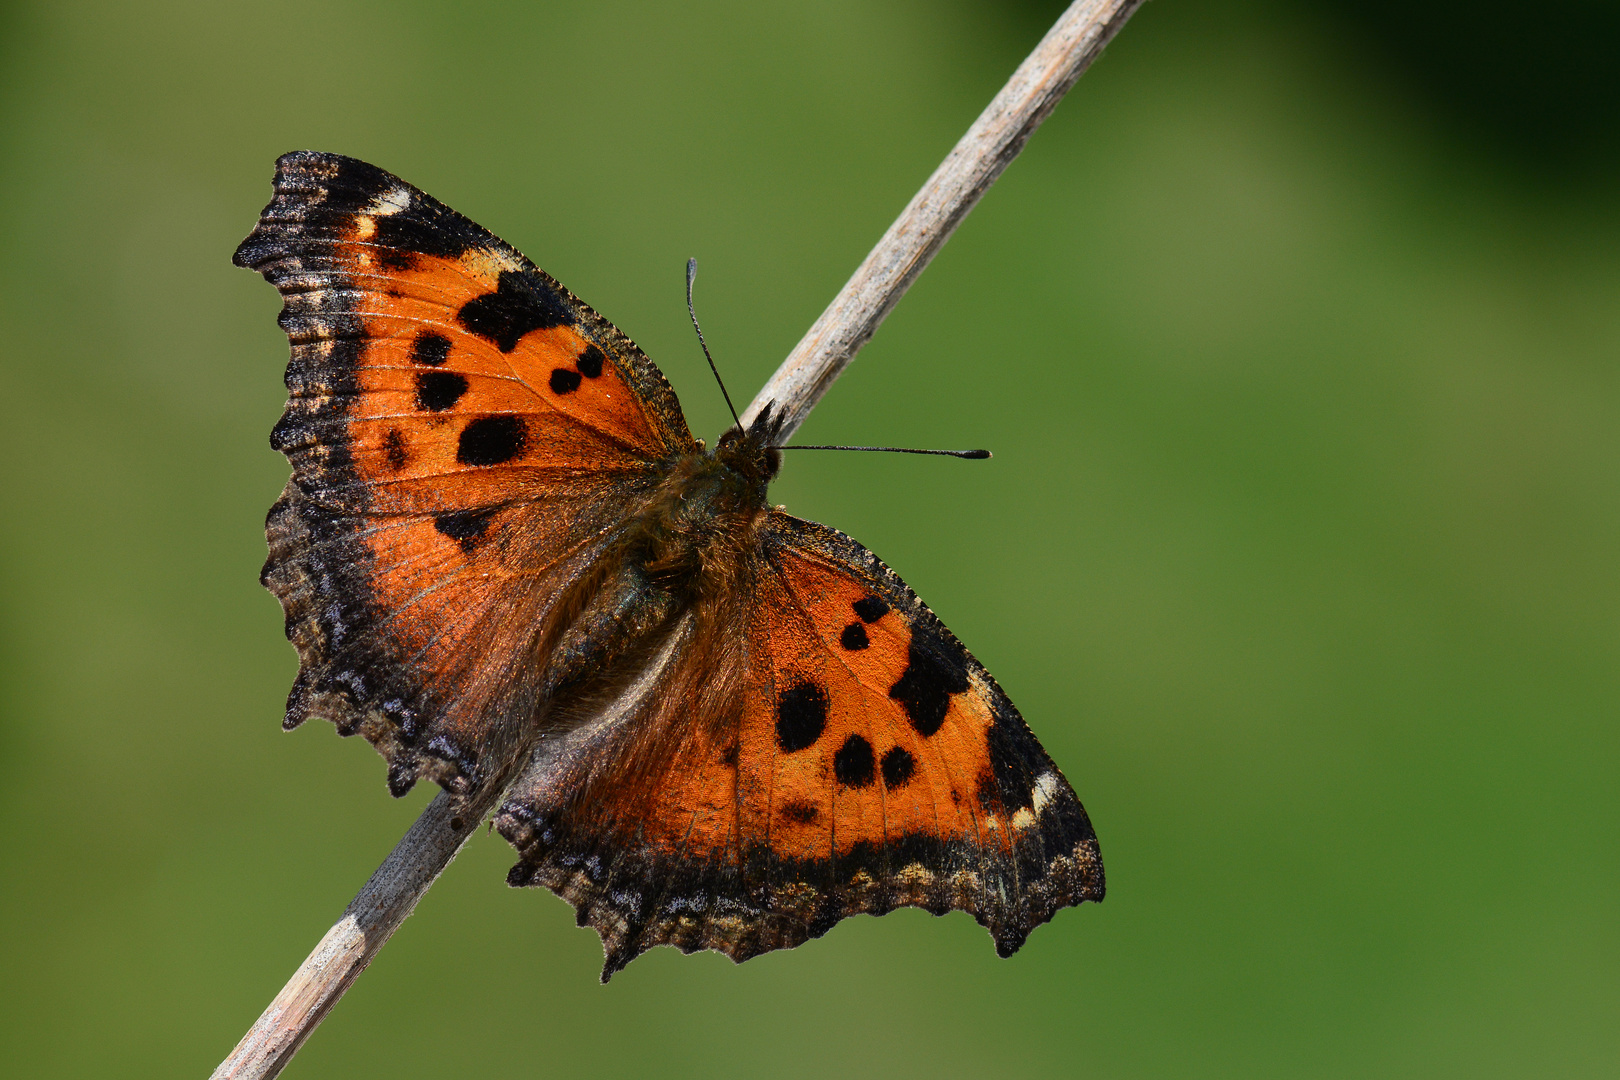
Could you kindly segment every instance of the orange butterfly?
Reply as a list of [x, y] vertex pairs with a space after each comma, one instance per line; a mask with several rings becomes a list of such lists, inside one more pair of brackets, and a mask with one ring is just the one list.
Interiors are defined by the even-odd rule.
[[234, 260], [263, 274], [285, 298], [279, 322], [291, 340], [287, 407], [270, 440], [291, 462], [293, 476], [266, 520], [270, 553], [261, 579], [280, 601], [302, 664], [288, 701], [285, 727], [324, 715], [345, 735], [363, 733], [385, 757], [396, 797], [425, 777], [466, 801], [490, 784], [509, 788], [494, 825], [520, 852], [509, 883], [552, 888], [604, 939], [604, 981], [652, 945], [719, 950], [739, 961], [821, 935], [846, 915], [908, 906], [970, 912], [1008, 956], [1060, 908], [1104, 897], [1098, 841], [1080, 801], [993, 679], [897, 576], [849, 536], [769, 507], [765, 493], [780, 464], [769, 408], [747, 430], [729, 429], [711, 452], [691, 436], [673, 391], [653, 362], [616, 328], [494, 235], [383, 170], [347, 157], [298, 151], [279, 159], [272, 200]]

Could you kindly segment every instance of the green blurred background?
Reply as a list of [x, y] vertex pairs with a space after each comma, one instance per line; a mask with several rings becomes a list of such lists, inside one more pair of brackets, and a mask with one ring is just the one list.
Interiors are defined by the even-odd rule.
[[[512, 854], [499, 837], [478, 836], [290, 1067], [289, 1077], [608, 1076], [1567, 1077], [1613, 1075], [1620, 1052], [1620, 739], [1616, 725], [1620, 635], [1620, 18], [1614, 4], [1155, 0], [1133, 20], [976, 211], [803, 429], [803, 440], [992, 446], [991, 464], [836, 454], [793, 459], [772, 497], [862, 539], [908, 579], [1007, 687], [1092, 812], [1108, 863], [1108, 901], [1061, 915], [1006, 962], [965, 915], [856, 918], [801, 949], [746, 964], [658, 949], [600, 988], [598, 941], [551, 895], [503, 885]], [[229, 1050], [430, 796], [389, 799], [375, 752], [319, 723], [285, 736], [277, 721], [295, 665], [274, 600], [258, 586], [263, 514], [287, 475], [265, 438], [284, 400], [274, 291], [228, 259], [267, 199], [274, 156], [302, 146], [362, 156], [398, 173], [512, 241], [639, 340], [675, 383], [698, 434], [717, 434], [724, 414], [682, 310], [683, 260], [700, 257], [699, 310], [734, 395], [749, 398], [1058, 11], [1053, 3], [330, 3], [54, 3], [0, 7], [0, 601], [0, 1061], [13, 1077], [202, 1076]]]

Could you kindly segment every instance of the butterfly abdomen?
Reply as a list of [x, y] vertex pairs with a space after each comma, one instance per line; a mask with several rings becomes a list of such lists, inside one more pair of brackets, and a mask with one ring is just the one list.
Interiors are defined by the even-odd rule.
[[632, 563], [622, 563], [585, 601], [583, 608], [562, 631], [547, 661], [547, 674], [542, 683], [545, 697], [550, 698], [560, 690], [613, 668], [615, 660], [623, 656], [637, 641], [657, 632], [675, 611], [676, 602], [668, 592], [653, 585], [641, 568]]
[[714, 454], [699, 452], [673, 458], [663, 479], [631, 516], [616, 541], [572, 588], [539, 652], [546, 671], [542, 681], [543, 699], [619, 681], [666, 634], [674, 617], [704, 600], [731, 594], [765, 514], [763, 485], [731, 468]]

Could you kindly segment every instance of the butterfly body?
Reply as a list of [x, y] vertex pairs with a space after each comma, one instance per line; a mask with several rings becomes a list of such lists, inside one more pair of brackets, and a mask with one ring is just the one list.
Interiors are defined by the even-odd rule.
[[320, 715], [377, 745], [396, 796], [426, 778], [465, 800], [491, 786], [505, 793], [494, 823], [521, 856], [508, 881], [555, 890], [604, 938], [607, 977], [652, 945], [718, 949], [738, 960], [817, 937], [846, 915], [904, 906], [967, 911], [990, 929], [1003, 956], [1059, 909], [1104, 895], [1097, 839], [1077, 797], [993, 679], [897, 576], [849, 536], [769, 507], [766, 490], [781, 464], [770, 410], [706, 448], [691, 436], [663, 374], [627, 337], [496, 237], [384, 171], [336, 154], [294, 153], [278, 162], [274, 198], [235, 258], [278, 286], [291, 347], [288, 409], [271, 436], [293, 474], [266, 522], [271, 551], [262, 578], [280, 600], [302, 664], [287, 705], [286, 727]]
[[[716, 606], [735, 593], [758, 543], [758, 532], [768, 516], [766, 488], [780, 465], [780, 452], [765, 444], [772, 427], [768, 416], [752, 432], [729, 431], [712, 452], [703, 448], [668, 459], [662, 481], [649, 492], [645, 503], [628, 513], [617, 537], [603, 548], [591, 572], [573, 588], [574, 595], [561, 608], [571, 615], [559, 621], [554, 643], [540, 650], [549, 656], [540, 694], [548, 712], [569, 716], [571, 698], [623, 682], [629, 670], [639, 669], [678, 615], [691, 610], [699, 622], [711, 622]], [[557, 726], [541, 719], [537, 731]]]

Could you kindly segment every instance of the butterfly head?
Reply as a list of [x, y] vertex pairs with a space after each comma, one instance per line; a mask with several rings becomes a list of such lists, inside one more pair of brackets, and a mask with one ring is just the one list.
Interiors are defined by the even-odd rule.
[[746, 430], [736, 425], [721, 435], [714, 452], [716, 459], [747, 480], [758, 485], [762, 500], [765, 488], [778, 472], [781, 464], [781, 454], [774, 444], [782, 425], [782, 417], [773, 415], [775, 403], [768, 403]]

